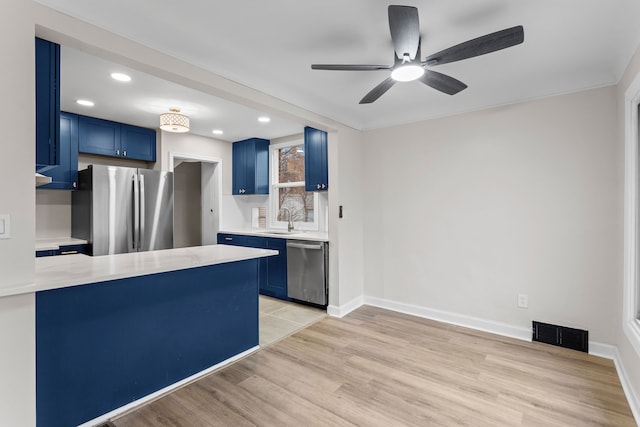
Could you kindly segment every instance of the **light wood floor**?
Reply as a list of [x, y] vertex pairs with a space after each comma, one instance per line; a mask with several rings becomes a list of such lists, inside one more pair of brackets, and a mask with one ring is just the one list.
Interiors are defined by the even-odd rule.
[[260, 295], [259, 300], [259, 343], [261, 347], [272, 344], [289, 335], [312, 324], [326, 316], [326, 310]]
[[636, 426], [612, 362], [582, 353], [541, 344], [520, 341], [365, 306], [342, 319], [326, 318], [229, 366], [114, 421], [116, 426], [370, 426], [441, 426], [458, 425], [481, 426]]

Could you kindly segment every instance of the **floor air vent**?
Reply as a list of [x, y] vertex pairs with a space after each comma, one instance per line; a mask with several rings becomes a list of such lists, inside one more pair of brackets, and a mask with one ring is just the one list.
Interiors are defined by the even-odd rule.
[[584, 330], [575, 329], [533, 321], [533, 341], [536, 341], [580, 351], [588, 352], [588, 331]]

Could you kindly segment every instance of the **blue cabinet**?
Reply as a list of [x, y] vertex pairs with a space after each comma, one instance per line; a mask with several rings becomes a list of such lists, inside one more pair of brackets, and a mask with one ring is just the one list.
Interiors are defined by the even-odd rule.
[[246, 236], [230, 234], [219, 233], [217, 237], [217, 243], [220, 244], [239, 246], [247, 246]]
[[267, 278], [266, 283], [261, 283], [260, 291], [262, 294], [285, 300], [289, 300], [287, 293], [287, 262], [286, 239], [270, 238], [265, 238], [267, 249], [278, 250], [279, 256], [269, 257], [264, 259], [267, 265]]
[[156, 131], [154, 130], [86, 116], [79, 116], [79, 151], [83, 153], [156, 162]]
[[60, 255], [83, 254], [88, 254], [88, 245], [82, 244], [77, 245], [68, 245], [60, 246], [59, 249], [46, 250], [36, 251], [36, 257], [56, 256]]
[[86, 116], [79, 116], [79, 134], [80, 138], [79, 147], [79, 151], [83, 153], [120, 157], [120, 124], [118, 123]]
[[232, 181], [232, 195], [238, 195], [261, 194], [269, 194], [269, 141], [264, 139], [256, 138], [252, 138], [246, 140], [235, 142], [232, 147], [233, 162]]
[[154, 129], [150, 129], [124, 124], [121, 125], [120, 140], [123, 157], [154, 162], [156, 161], [156, 132]]
[[290, 300], [287, 295], [287, 262], [286, 239], [219, 233], [217, 239], [218, 244], [235, 245], [240, 246], [275, 250], [279, 250], [279, 255], [265, 258], [260, 258], [258, 261], [259, 289], [261, 294], [285, 300]]
[[329, 189], [328, 180], [328, 152], [327, 133], [323, 131], [309, 127], [304, 127], [304, 134], [305, 160], [305, 185], [306, 191], [325, 191]]
[[38, 292], [35, 297], [36, 347], [36, 391], [37, 425], [41, 427], [75, 426], [86, 422], [155, 392], [259, 345], [258, 318], [258, 288], [256, 280], [257, 259], [240, 261]]
[[35, 113], [36, 153], [36, 172], [45, 172], [60, 163], [58, 151], [60, 110], [60, 46], [56, 44], [36, 37], [35, 42], [35, 79], [36, 109]]
[[60, 121], [59, 123], [60, 135], [58, 143], [59, 163], [56, 167], [50, 168], [44, 173], [52, 179], [52, 183], [38, 187], [45, 189], [62, 189], [73, 190], [77, 188], [78, 174], [78, 116], [72, 113], [60, 112]]

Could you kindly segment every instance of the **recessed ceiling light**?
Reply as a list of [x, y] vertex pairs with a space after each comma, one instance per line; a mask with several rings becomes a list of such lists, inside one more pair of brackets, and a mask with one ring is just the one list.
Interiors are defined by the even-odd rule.
[[262, 123], [267, 123], [271, 121], [272, 120], [268, 117], [264, 116], [258, 118], [258, 121]]
[[86, 100], [82, 99], [79, 99], [75, 102], [78, 104], [84, 106], [91, 107], [95, 105], [93, 101]]
[[111, 73], [110, 76], [115, 80], [123, 82], [127, 82], [131, 81], [131, 77], [129, 75], [121, 73]]
[[224, 132], [223, 131], [219, 129], [216, 129], [212, 131], [212, 133], [218, 135], [222, 135]]

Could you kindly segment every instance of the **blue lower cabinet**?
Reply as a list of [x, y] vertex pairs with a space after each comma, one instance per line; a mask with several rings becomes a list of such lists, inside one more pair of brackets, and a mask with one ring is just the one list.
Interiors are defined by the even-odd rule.
[[80, 244], [76, 245], [68, 245], [60, 246], [59, 249], [47, 250], [36, 251], [36, 257], [41, 257], [62, 255], [81, 254], [89, 254], [89, 249], [88, 245], [84, 244]]
[[217, 237], [217, 243], [220, 244], [239, 246], [247, 246], [246, 241], [246, 236], [230, 234], [219, 233]]
[[36, 293], [36, 383], [37, 425], [41, 427], [70, 426], [84, 423], [166, 387], [258, 345], [258, 288], [257, 279], [258, 259], [248, 260], [46, 291]]
[[261, 294], [284, 300], [290, 301], [287, 295], [287, 264], [286, 239], [241, 235], [233, 234], [219, 233], [217, 239], [218, 244], [234, 245], [241, 246], [275, 250], [279, 250], [279, 255], [259, 259], [259, 289]]
[[42, 257], [53, 256], [57, 255], [57, 250], [39, 250], [41, 251], [36, 251], [36, 257]]
[[261, 284], [260, 291], [262, 294], [285, 300], [289, 300], [287, 293], [287, 264], [286, 239], [270, 238], [266, 238], [267, 244], [267, 249], [278, 250], [280, 255], [266, 258], [263, 260], [267, 265], [267, 280]]

